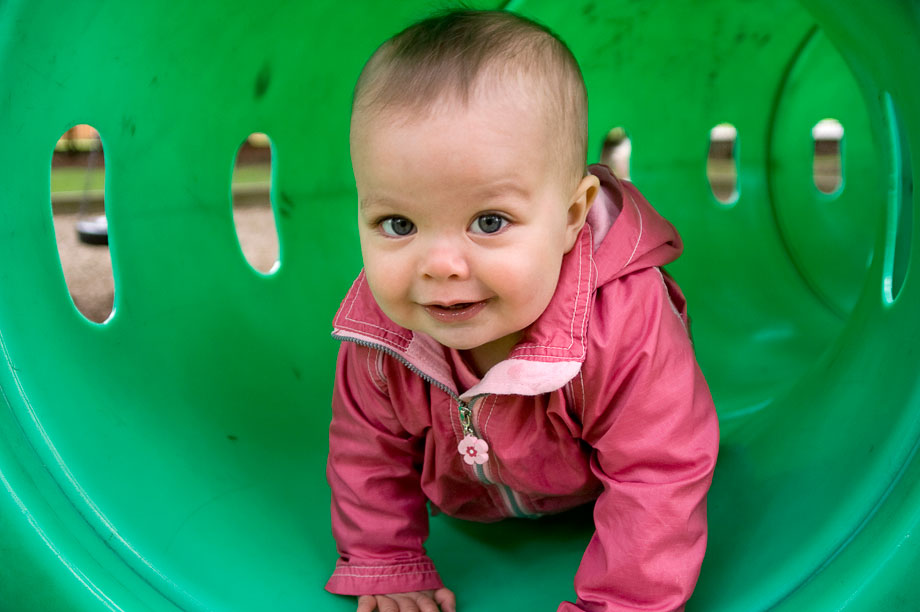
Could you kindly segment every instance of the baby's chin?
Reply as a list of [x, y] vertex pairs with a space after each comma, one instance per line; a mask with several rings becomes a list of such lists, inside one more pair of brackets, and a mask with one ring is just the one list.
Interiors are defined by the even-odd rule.
[[503, 355], [507, 355], [520, 339], [523, 333], [523, 329], [519, 331], [497, 337], [493, 337], [479, 338], [472, 342], [463, 340], [443, 339], [436, 337], [434, 338], [442, 345], [458, 351], [473, 351], [480, 350], [490, 352], [499, 352]]
[[475, 349], [485, 345], [486, 343], [450, 342], [448, 340], [447, 342], [438, 340], [440, 344], [446, 347], [459, 351], [467, 351]]
[[442, 346], [459, 351], [466, 351], [474, 349], [488, 343], [479, 342], [477, 341], [473, 342], [444, 337], [443, 335], [424, 329], [416, 329], [408, 328], [415, 333], [422, 333], [431, 337]]
[[441, 334], [424, 329], [416, 329], [412, 332], [420, 332], [430, 336], [442, 346], [459, 351], [468, 351], [486, 347], [501, 340], [504, 336], [497, 338], [486, 337], [484, 338], [477, 338], [472, 341], [466, 338], [449, 337], [448, 335]]
[[487, 333], [483, 335], [481, 330], [477, 330], [472, 326], [445, 333], [444, 329], [432, 328], [431, 324], [417, 313], [413, 313], [408, 316], [401, 316], [397, 313], [390, 313], [381, 306], [381, 310], [396, 324], [414, 333], [421, 333], [430, 337], [442, 346], [459, 351], [468, 351], [488, 347], [494, 344], [502, 344], [507, 351], [513, 346], [530, 324], [517, 331], [511, 332], [504, 331], [496, 337]]

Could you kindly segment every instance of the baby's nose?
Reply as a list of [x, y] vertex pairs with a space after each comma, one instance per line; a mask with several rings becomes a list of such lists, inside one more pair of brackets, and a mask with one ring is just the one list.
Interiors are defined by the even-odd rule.
[[435, 280], [444, 280], [451, 279], [462, 280], [469, 277], [470, 271], [467, 257], [463, 249], [449, 240], [440, 240], [432, 243], [423, 254], [420, 264], [419, 271], [422, 277]]

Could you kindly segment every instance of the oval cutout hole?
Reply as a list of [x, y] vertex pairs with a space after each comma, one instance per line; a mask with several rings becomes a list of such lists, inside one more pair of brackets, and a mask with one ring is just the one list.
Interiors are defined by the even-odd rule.
[[52, 213], [58, 251], [65, 281], [75, 307], [88, 320], [99, 323], [105, 322], [112, 316], [114, 300], [114, 282], [111, 258], [108, 247], [108, 232], [104, 203], [105, 163], [102, 141], [97, 131], [89, 125], [80, 124], [66, 131], [59, 140], [52, 155], [51, 172], [51, 193]]
[[843, 183], [843, 172], [842, 151], [844, 135], [844, 129], [841, 123], [835, 119], [822, 119], [812, 129], [812, 135], [814, 143], [813, 178], [816, 189], [825, 194], [836, 194], [841, 190]]
[[731, 204], [737, 201], [739, 196], [738, 183], [738, 140], [737, 129], [731, 123], [721, 123], [712, 128], [709, 135], [709, 150], [707, 160], [707, 176], [711, 190], [715, 198], [722, 204]]
[[254, 133], [244, 140], [237, 152], [232, 179], [232, 200], [233, 216], [238, 240], [242, 251], [247, 261], [252, 268], [264, 274], [271, 274], [279, 268], [279, 242], [276, 221], [270, 197], [272, 166], [272, 145], [268, 136], [262, 133]]
[[883, 298], [885, 303], [890, 305], [896, 302], [906, 281], [910, 266], [913, 236], [914, 215], [913, 206], [914, 188], [912, 176], [912, 162], [908, 139], [891, 95], [885, 91], [884, 98], [885, 118], [888, 126], [889, 148], [892, 164], [892, 171], [889, 175], [886, 238], [883, 268]]
[[619, 127], [615, 127], [608, 132], [603, 143], [600, 162], [608, 166], [613, 172], [615, 176], [621, 179], [629, 179], [630, 175], [631, 140], [625, 128]]

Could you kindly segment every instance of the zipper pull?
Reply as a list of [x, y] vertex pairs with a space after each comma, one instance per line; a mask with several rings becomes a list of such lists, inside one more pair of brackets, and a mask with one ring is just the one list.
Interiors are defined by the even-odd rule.
[[488, 461], [488, 455], [489, 447], [487, 442], [476, 435], [472, 425], [472, 411], [466, 403], [462, 402], [458, 402], [459, 415], [461, 423], [465, 436], [458, 446], [458, 451], [468, 465], [481, 465]]

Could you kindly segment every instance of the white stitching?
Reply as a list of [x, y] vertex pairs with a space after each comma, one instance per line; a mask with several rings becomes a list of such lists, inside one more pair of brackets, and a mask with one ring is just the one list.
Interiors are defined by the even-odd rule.
[[632, 252], [630, 256], [626, 262], [621, 268], [621, 270], [628, 266], [631, 262], [637, 251], [643, 234], [643, 220], [641, 212], [638, 206], [631, 196], [629, 196], [631, 202], [636, 210], [639, 220], [639, 234], [636, 240], [636, 243]]
[[430, 565], [430, 561], [414, 561], [410, 562], [376, 565], [354, 565], [350, 564], [339, 566], [339, 569], [370, 569], [393, 568], [407, 567], [419, 565]]
[[367, 371], [371, 381], [374, 385], [382, 394], [386, 395], [386, 391], [378, 384], [378, 381], [373, 372], [371, 368], [371, 356], [375, 353], [379, 356], [382, 352], [374, 350], [368, 349], [367, 348], [366, 367]]
[[[527, 349], [538, 348], [566, 351], [571, 349], [575, 342], [574, 333], [576, 313], [579, 308], [583, 282], [582, 276], [583, 240], [579, 240], [579, 249], [577, 255], [579, 264], [575, 304], [572, 311], [572, 317], [570, 325], [570, 342], [568, 346], [562, 347], [546, 345], [530, 344], [525, 344], [518, 347], [518, 349], [529, 348]], [[582, 329], [582, 335], [584, 335], [584, 331], [587, 321], [587, 304], [589, 300], [586, 298], [584, 309], [584, 321]], [[525, 353], [515, 351], [515, 357], [532, 356], [545, 356], [535, 353]], [[588, 237], [588, 241], [593, 245], [592, 231], [590, 226], [586, 226], [586, 230]], [[585, 347], [583, 343], [581, 355], [585, 354]], [[589, 270], [588, 284], [590, 285], [591, 275]]]
[[381, 381], [388, 387], [388, 380], [383, 367], [384, 355], [383, 351], [377, 351], [377, 361], [376, 365], [378, 374]]
[[333, 574], [334, 577], [345, 577], [368, 578], [382, 578], [396, 576], [416, 575], [423, 574], [437, 573], [437, 571], [432, 569], [433, 570], [428, 570], [411, 572], [389, 573], [371, 574], [343, 573], [336, 571]]
[[[344, 316], [346, 320], [363, 326], [367, 326], [381, 330], [389, 334], [395, 335], [409, 343], [412, 341], [412, 336], [407, 337], [396, 331], [379, 326], [368, 322], [355, 319], [351, 317], [351, 313], [365, 284], [359, 282], [364, 276], [363, 272], [354, 283], [357, 287], [348, 309]], [[363, 333], [382, 340], [386, 339], [384, 336], [361, 330]]]
[[483, 436], [486, 437], [487, 435], [487, 428], [494, 410], [495, 405], [497, 400], [495, 395], [491, 396], [492, 402], [487, 418], [482, 430]]
[[[578, 357], [585, 356], [587, 349], [587, 330], [589, 319], [589, 310], [588, 306], [590, 296], [590, 292], [588, 297], [585, 301], [581, 333], [582, 339], [582, 354]], [[589, 277], [588, 281], [589, 287], [596, 284], [596, 279], [598, 274], [596, 264], [592, 257], [591, 262], [591, 268], [589, 271]]]
[[[489, 459], [482, 467], [485, 475], [493, 483], [498, 483], [502, 482], [498, 464], [494, 455], [494, 450], [490, 445], [489, 450], [490, 454]], [[482, 428], [482, 438], [488, 443], [486, 431], [489, 420], [493, 411], [490, 407], [488, 418], [486, 419], [486, 423]], [[491, 396], [488, 398], [492, 399], [492, 406], [494, 409], [495, 396]], [[482, 400], [484, 404], [486, 400]]]
[[[577, 285], [577, 290], [574, 307], [572, 313], [572, 319], [570, 325], [570, 342], [568, 346], [564, 347], [548, 346], [544, 345], [530, 344], [521, 345], [519, 348], [542, 348], [558, 350], [567, 350], [571, 348], [574, 343], [574, 327], [575, 317], [579, 304], [579, 300], [581, 292], [582, 276], [582, 256], [583, 246], [582, 241], [579, 241], [578, 259], [579, 263]], [[523, 356], [523, 353], [518, 353], [517, 355]], [[534, 354], [526, 354], [531, 357]], [[590, 234], [590, 228], [588, 230]]]

